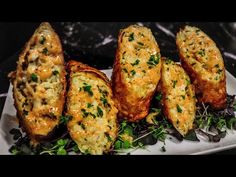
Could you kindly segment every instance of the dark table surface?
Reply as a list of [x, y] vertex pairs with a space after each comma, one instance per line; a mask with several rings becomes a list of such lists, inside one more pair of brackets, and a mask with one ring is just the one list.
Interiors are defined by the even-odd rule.
[[[207, 22], [203, 23], [187, 22], [167, 22], [169, 23], [159, 22], [104, 22], [100, 23], [96, 22], [82, 22], [84, 23], [76, 22], [59, 22], [55, 23], [51, 23], [54, 28], [59, 35], [61, 39], [64, 50], [65, 60], [67, 61], [70, 59], [81, 61], [99, 69], [105, 69], [112, 68], [117, 44], [117, 37], [120, 29], [132, 24], [137, 24], [149, 27], [152, 31], [160, 47], [162, 56], [170, 57], [176, 61], [179, 61], [176, 49], [175, 40], [175, 36], [180, 28], [187, 24], [196, 26], [200, 28], [214, 40], [222, 53], [226, 68], [230, 73], [236, 77], [236, 29], [236, 23], [219, 23]], [[16, 62], [18, 58], [18, 55], [25, 43], [30, 37], [39, 24], [40, 23], [0, 23], [0, 101], [0, 115], [1, 115], [9, 87], [9, 79], [7, 78], [7, 74], [16, 68]], [[217, 153], [218, 154], [236, 154], [236, 149], [233, 149]]]

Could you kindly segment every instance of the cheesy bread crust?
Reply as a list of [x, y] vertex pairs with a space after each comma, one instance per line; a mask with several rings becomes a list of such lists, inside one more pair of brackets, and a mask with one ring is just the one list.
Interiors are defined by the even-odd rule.
[[112, 82], [112, 87], [115, 100], [117, 102], [119, 113], [119, 117], [124, 118], [131, 122], [137, 121], [144, 118], [148, 114], [150, 103], [160, 79], [161, 71], [161, 59], [160, 50], [158, 45], [150, 29], [136, 25], [132, 25], [127, 28], [120, 31], [118, 39], [118, 46], [116, 54], [115, 62], [113, 67]]
[[65, 100], [66, 82], [65, 76], [66, 74], [65, 70], [63, 52], [60, 40], [58, 36], [51, 27], [49, 23], [45, 22], [41, 23], [25, 46], [19, 57], [17, 64], [17, 69], [12, 78], [14, 102], [19, 120], [20, 124], [25, 132], [27, 133], [33, 142], [36, 142], [44, 140], [50, 137], [59, 123], [60, 117], [62, 113]]
[[79, 62], [73, 61], [69, 61], [68, 65], [69, 75], [69, 84], [67, 96], [67, 114], [73, 117], [68, 123], [67, 126], [72, 139], [76, 142], [81, 152], [90, 154], [94, 155], [98, 155], [109, 152], [110, 149], [118, 134], [117, 115], [118, 111], [113, 100], [113, 96], [109, 80], [108, 79], [105, 74], [94, 68], [88, 66]]
[[195, 118], [196, 108], [196, 102], [194, 86], [191, 83], [189, 77], [182, 67], [171, 60], [162, 57], [162, 63], [163, 67], [162, 68], [161, 87], [163, 95], [162, 101], [163, 105], [163, 110], [164, 114], [170, 121], [179, 133], [184, 137], [193, 127], [193, 123]]
[[177, 36], [176, 42], [181, 60], [181, 63], [183, 67], [189, 75], [196, 89], [196, 94], [199, 102], [202, 102], [210, 105], [214, 109], [221, 109], [225, 108], [226, 104], [226, 79], [224, 63], [222, 56], [214, 41], [202, 31], [195, 27], [185, 26], [185, 28], [180, 30]]

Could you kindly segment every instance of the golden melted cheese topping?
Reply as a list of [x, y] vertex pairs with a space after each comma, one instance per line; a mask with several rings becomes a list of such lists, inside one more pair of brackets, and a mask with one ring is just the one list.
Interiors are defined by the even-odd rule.
[[86, 72], [75, 72], [70, 76], [71, 81], [70, 86], [67, 97], [67, 113], [73, 117], [71, 121], [68, 124], [68, 128], [71, 136], [73, 140], [77, 143], [80, 150], [85, 153], [96, 154], [103, 154], [103, 152], [108, 152], [112, 144], [116, 138], [117, 132], [116, 115], [118, 111], [117, 110], [112, 99], [112, 94], [111, 90], [107, 84], [101, 79], [92, 73]]
[[119, 59], [122, 71], [121, 76], [124, 82], [127, 86], [129, 91], [135, 93], [140, 98], [146, 97], [148, 93], [153, 92], [155, 89], [158, 82], [160, 78], [160, 74], [161, 62], [160, 57], [161, 57], [159, 48], [152, 33], [150, 29], [144, 27], [133, 25], [121, 31], [119, 46], [120, 59]]
[[163, 96], [164, 107], [166, 115], [170, 120], [173, 124], [176, 129], [184, 136], [189, 130], [193, 128], [193, 122], [195, 117], [196, 107], [196, 102], [194, 88], [192, 84], [190, 83], [190, 79], [189, 77], [181, 66], [168, 59], [167, 59], [163, 61], [162, 76], [162, 87], [164, 98]]
[[59, 38], [48, 23], [42, 23], [27, 44], [25, 49], [21, 55], [18, 62], [16, 77], [14, 84], [15, 97], [18, 109], [21, 113], [22, 119], [26, 128], [30, 134], [45, 136], [52, 131], [59, 122], [59, 118], [62, 112], [64, 102], [65, 80], [64, 58]]
[[222, 56], [214, 41], [203, 32], [199, 28], [187, 26], [177, 34], [177, 45], [179, 49], [180, 55], [182, 55], [184, 59], [185, 57], [186, 62], [190, 64], [195, 71], [198, 72], [202, 79], [208, 81], [215, 83], [220, 81], [224, 79], [224, 65]]

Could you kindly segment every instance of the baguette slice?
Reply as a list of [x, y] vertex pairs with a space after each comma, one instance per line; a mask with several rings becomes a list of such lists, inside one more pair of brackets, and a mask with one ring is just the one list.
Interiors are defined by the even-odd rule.
[[199, 102], [202, 102], [210, 105], [214, 109], [221, 109], [225, 108], [226, 104], [226, 79], [224, 63], [222, 56], [214, 41], [202, 31], [195, 27], [185, 26], [185, 28], [180, 30], [180, 31], [177, 35], [176, 43], [178, 48], [182, 66], [190, 76], [191, 80], [195, 86], [196, 90], [196, 94]]
[[41, 23], [25, 46], [19, 57], [17, 64], [17, 71], [12, 75], [13, 91], [14, 102], [19, 120], [20, 124], [25, 132], [27, 133], [33, 142], [41, 141], [50, 137], [59, 123], [60, 117], [62, 113], [65, 100], [66, 81], [65, 77], [66, 73], [65, 70], [63, 53], [59, 37], [54, 31], [50, 25], [51, 24], [44, 22], [46, 23]]
[[190, 82], [190, 78], [181, 66], [170, 60], [165, 58], [162, 58], [163, 67], [162, 68], [161, 86], [163, 94], [162, 102], [163, 104], [163, 110], [164, 114], [170, 121], [179, 133], [184, 137], [193, 127], [193, 123], [195, 118], [196, 108], [196, 101], [194, 87]]
[[112, 87], [115, 99], [117, 103], [119, 112], [119, 117], [127, 119], [129, 121], [137, 121], [144, 118], [148, 113], [150, 105], [150, 102], [155, 92], [160, 79], [161, 71], [160, 49], [150, 29], [136, 25], [132, 25], [127, 28], [120, 31], [118, 39], [118, 46], [116, 54], [116, 57], [113, 69], [112, 80]]
[[76, 142], [81, 152], [95, 155], [96, 154], [101, 154], [109, 152], [110, 149], [117, 136], [118, 131], [117, 120], [117, 113], [118, 111], [113, 100], [113, 96], [110, 84], [108, 79], [106, 75], [94, 68], [88, 66], [79, 62], [73, 61], [68, 62], [69, 78], [69, 86], [67, 96], [67, 114], [73, 117], [68, 123], [67, 126], [72, 139]]

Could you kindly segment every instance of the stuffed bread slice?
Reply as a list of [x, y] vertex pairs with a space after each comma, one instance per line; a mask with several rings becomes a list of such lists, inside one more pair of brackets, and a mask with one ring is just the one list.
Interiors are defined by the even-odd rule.
[[65, 77], [66, 73], [65, 70], [63, 53], [59, 37], [54, 31], [50, 25], [51, 24], [44, 22], [46, 23], [41, 23], [25, 46], [19, 57], [17, 64], [17, 70], [12, 76], [14, 102], [16, 109], [20, 124], [25, 132], [27, 133], [33, 142], [44, 140], [50, 137], [59, 123], [60, 117], [62, 113], [65, 100], [66, 81]]
[[196, 106], [196, 101], [194, 87], [191, 83], [189, 77], [182, 67], [171, 60], [162, 57], [162, 66], [161, 88], [163, 95], [162, 100], [163, 106], [163, 110], [164, 114], [170, 121], [179, 133], [184, 137], [193, 127], [193, 123], [195, 118]]
[[88, 66], [79, 62], [73, 61], [68, 62], [69, 78], [69, 83], [67, 97], [67, 114], [73, 118], [68, 122], [67, 126], [72, 139], [76, 142], [81, 152], [85, 153], [94, 154], [101, 154], [109, 152], [110, 149], [117, 136], [118, 131], [117, 120], [117, 113], [118, 111], [115, 105], [113, 100], [113, 96], [110, 84], [108, 79], [106, 75], [94, 68]]
[[150, 102], [152, 98], [160, 79], [161, 69], [160, 50], [156, 41], [150, 29], [136, 25], [132, 25], [127, 28], [122, 30], [121, 29], [118, 39], [118, 46], [116, 54], [116, 57], [113, 69], [112, 80], [112, 87], [115, 99], [117, 103], [119, 112], [119, 117], [127, 119], [129, 121], [137, 121], [144, 118], [148, 113], [150, 105]]
[[196, 94], [198, 101], [208, 104], [214, 109], [221, 109], [225, 108], [226, 104], [226, 79], [224, 63], [222, 56], [214, 41], [202, 31], [198, 28], [189, 26], [185, 26], [177, 35], [176, 41], [179, 52], [181, 63], [183, 67], [189, 75], [193, 84], [195, 85], [196, 90]]

